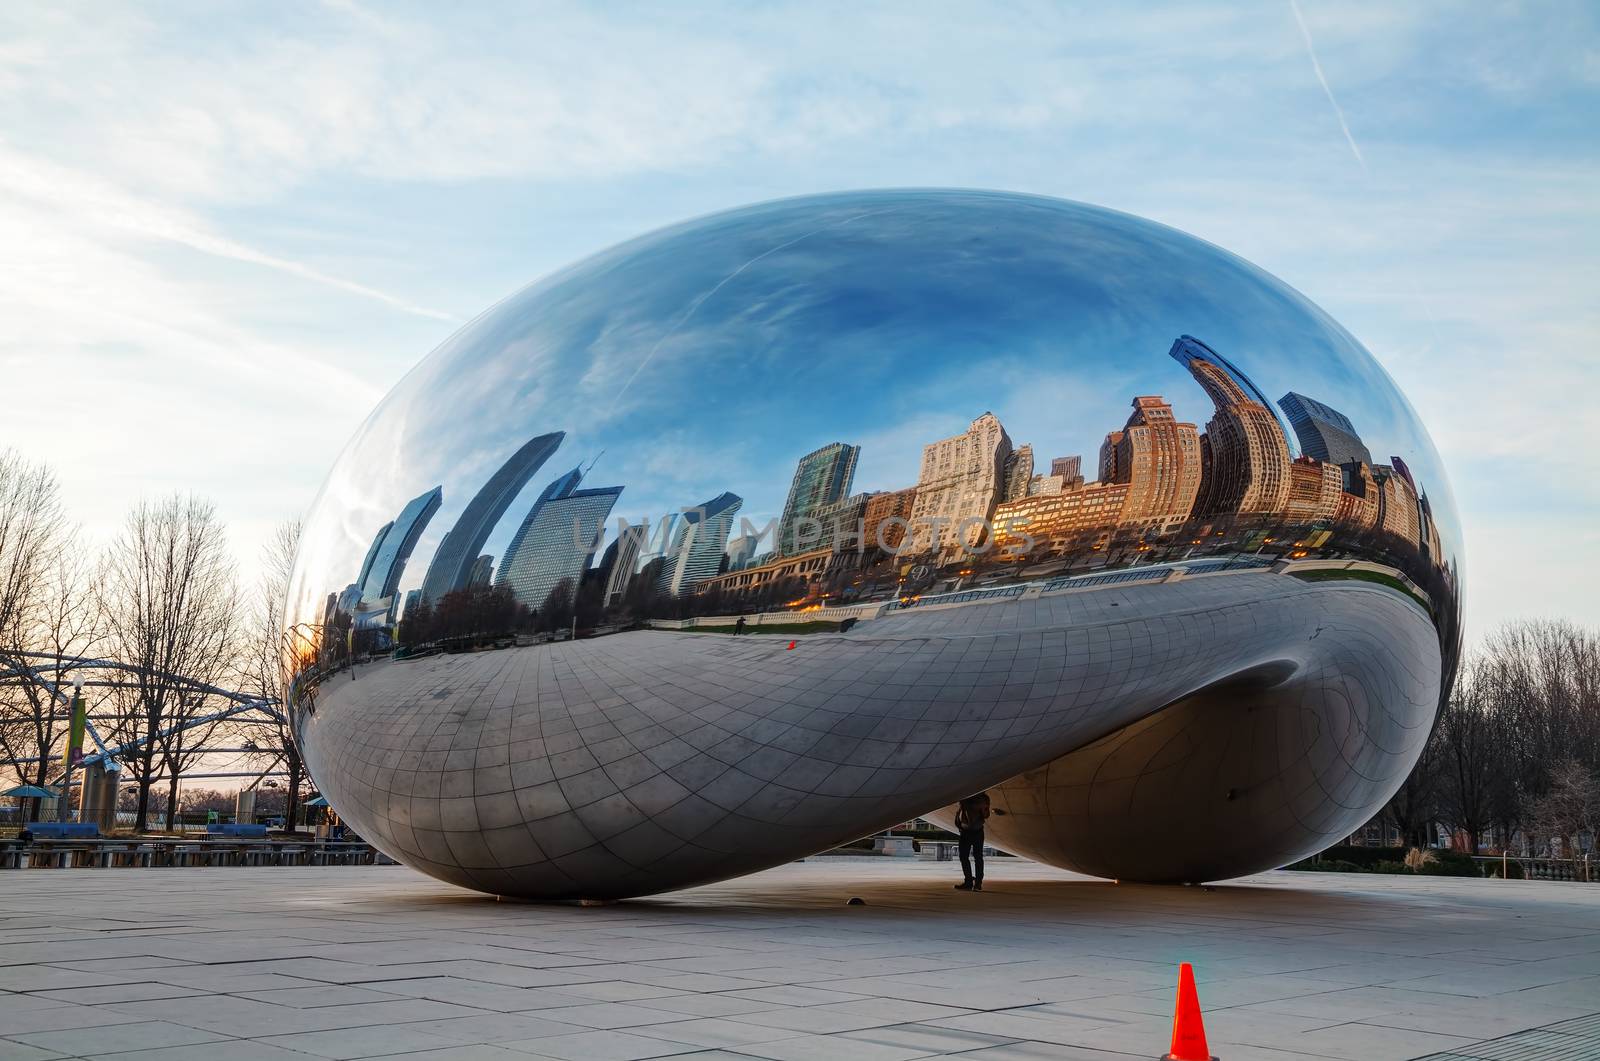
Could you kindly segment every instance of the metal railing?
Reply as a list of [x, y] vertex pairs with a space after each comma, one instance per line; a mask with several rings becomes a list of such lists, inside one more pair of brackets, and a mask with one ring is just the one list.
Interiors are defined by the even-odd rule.
[[37, 840], [24, 844], [18, 841], [0, 841], [0, 869], [79, 868], [173, 868], [199, 866], [318, 866], [394, 864], [393, 860], [365, 843], [333, 842], [308, 842], [304, 843], [161, 839]]
[[1500, 856], [1472, 856], [1485, 876], [1514, 876], [1513, 866], [1521, 873], [1523, 879], [1582, 882], [1589, 883], [1595, 881], [1595, 870], [1600, 867], [1592, 867], [1590, 857], [1573, 858], [1525, 857], [1504, 855]]

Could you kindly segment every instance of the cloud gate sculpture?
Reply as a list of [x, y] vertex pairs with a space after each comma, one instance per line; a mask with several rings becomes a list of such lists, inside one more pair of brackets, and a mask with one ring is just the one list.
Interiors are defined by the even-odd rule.
[[306, 522], [285, 620], [296, 732], [312, 777], [345, 822], [392, 857], [442, 880], [500, 895], [552, 899], [632, 897], [761, 870], [924, 815], [947, 824], [952, 802], [986, 788], [996, 805], [989, 841], [1020, 854], [1103, 877], [1170, 882], [1220, 879], [1282, 865], [1338, 841], [1374, 815], [1412, 769], [1453, 676], [1459, 646], [1460, 533], [1446, 476], [1423, 425], [1358, 341], [1297, 292], [1227, 251], [1146, 220], [1068, 201], [993, 192], [925, 190], [832, 194], [752, 206], [670, 227], [603, 252], [512, 295], [443, 343], [382, 401], [337, 460]]

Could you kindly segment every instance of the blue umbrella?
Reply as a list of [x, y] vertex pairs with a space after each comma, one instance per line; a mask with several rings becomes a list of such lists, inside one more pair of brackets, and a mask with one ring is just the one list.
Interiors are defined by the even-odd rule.
[[59, 793], [43, 787], [32, 785], [21, 785], [0, 793], [0, 797], [8, 797], [18, 799], [38, 798], [43, 799], [56, 799]]
[[307, 801], [304, 806], [308, 808], [313, 807], [324, 807], [328, 806], [327, 800], [320, 795]]

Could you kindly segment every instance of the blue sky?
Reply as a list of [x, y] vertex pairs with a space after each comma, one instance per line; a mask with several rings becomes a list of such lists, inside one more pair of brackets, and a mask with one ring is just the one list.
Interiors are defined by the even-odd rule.
[[1372, 350], [1428, 424], [1453, 480], [1467, 540], [1469, 631], [1531, 613], [1600, 621], [1600, 577], [1578, 562], [1600, 546], [1599, 417], [1588, 403], [1598, 391], [1596, 113], [1600, 113], [1600, 39], [1592, 5], [1301, 4], [1143, 6], [1120, 14], [1067, 5], [474, 6], [463, 13], [432, 5], [7, 5], [0, 14], [0, 370], [16, 394], [0, 424], [0, 443], [54, 464], [89, 535], [107, 535], [134, 499], [186, 488], [214, 497], [248, 560], [275, 521], [304, 509], [337, 452], [376, 402], [421, 356], [494, 301], [575, 259], [658, 226], [748, 202], [851, 187], [989, 186], [1082, 200], [1152, 218], [1228, 248], [1304, 292]]

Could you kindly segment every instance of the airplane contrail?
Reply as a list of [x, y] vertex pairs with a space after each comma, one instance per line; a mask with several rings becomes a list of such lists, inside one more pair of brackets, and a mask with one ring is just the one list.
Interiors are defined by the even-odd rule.
[[1365, 162], [1359, 147], [1354, 139], [1343, 112], [1330, 86], [1317, 57], [1312, 38], [1299, 6], [1297, 0], [1288, 0], [1304, 41], [1315, 75], [1334, 111], [1344, 136], [1359, 165], [1365, 170]]

